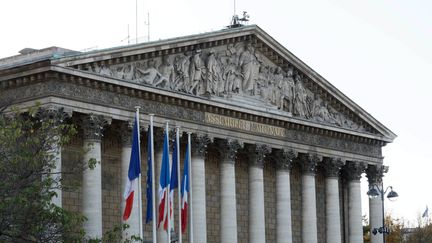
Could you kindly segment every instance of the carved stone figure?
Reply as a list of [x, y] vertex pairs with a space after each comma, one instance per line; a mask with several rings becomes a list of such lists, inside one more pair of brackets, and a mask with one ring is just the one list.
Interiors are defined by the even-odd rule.
[[[144, 69], [137, 68], [137, 72], [141, 74], [142, 77], [138, 80], [139, 83], [143, 83], [151, 85], [156, 87], [162, 84], [163, 84], [164, 81], [166, 86], [166, 82], [169, 82], [167, 78], [162, 75], [155, 67], [155, 61], [151, 59], [152, 60], [149, 60], [147, 65], [147, 69], [143, 70]], [[164, 87], [164, 85], [161, 86]]]
[[244, 93], [252, 95], [255, 95], [254, 90], [255, 80], [257, 77], [259, 69], [259, 64], [257, 58], [256, 58], [254, 49], [251, 44], [247, 44], [245, 49], [240, 56], [239, 61], [239, 65], [241, 69], [241, 72], [243, 76], [242, 88]]
[[277, 67], [273, 76], [274, 81], [273, 84], [274, 84], [273, 91], [273, 102], [279, 109], [283, 106], [282, 89], [284, 79], [284, 75], [282, 69], [279, 67]]
[[175, 71], [173, 66], [171, 63], [170, 57], [168, 55], [164, 55], [162, 59], [162, 63], [158, 68], [158, 69], [162, 76], [168, 80], [165, 87], [166, 88], [173, 90], [179, 90], [178, 84], [178, 80], [176, 78]]
[[210, 50], [210, 52], [208, 56], [206, 65], [207, 69], [207, 77], [206, 92], [210, 94], [216, 94], [218, 97], [224, 90], [224, 85], [222, 77], [222, 70], [220, 65], [218, 61], [215, 56], [214, 50]]
[[201, 95], [204, 94], [205, 88], [204, 90], [202, 79], [203, 70], [204, 66], [201, 57], [201, 50], [196, 50], [194, 54], [190, 63], [189, 70], [189, 76], [191, 80], [190, 86], [187, 88], [187, 92], [193, 94], [197, 95]]
[[235, 93], [239, 93], [241, 90], [241, 82], [242, 78], [240, 73], [237, 68], [236, 62], [233, 62], [231, 58], [227, 58], [226, 60], [226, 64], [224, 68], [224, 72], [223, 76], [226, 81], [225, 82], [224, 92], [228, 94]]
[[334, 125], [334, 120], [331, 115], [327, 107], [327, 106], [321, 98], [317, 98], [314, 103], [312, 111], [312, 116], [316, 121], [323, 122], [333, 123]]
[[294, 114], [303, 118], [309, 118], [310, 111], [309, 110], [308, 100], [307, 93], [304, 87], [303, 86], [302, 81], [300, 75], [296, 75], [295, 82], [294, 106]]
[[175, 57], [174, 63], [174, 67], [178, 81], [177, 82], [177, 87], [182, 91], [188, 92], [188, 88], [190, 85], [189, 71], [190, 61], [190, 57], [187, 52], [182, 54]]
[[293, 74], [293, 69], [289, 68], [286, 75], [283, 80], [282, 82], [281, 93], [281, 105], [280, 110], [285, 110], [292, 113], [293, 111], [294, 88], [295, 87], [294, 83]]

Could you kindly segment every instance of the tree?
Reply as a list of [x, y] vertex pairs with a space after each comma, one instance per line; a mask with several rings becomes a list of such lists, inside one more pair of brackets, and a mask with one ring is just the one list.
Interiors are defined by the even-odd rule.
[[[120, 242], [123, 231], [129, 227], [125, 224], [116, 226], [111, 230], [105, 233], [102, 239], [87, 239], [81, 225], [86, 219], [81, 214], [68, 211], [54, 204], [52, 199], [57, 196], [56, 190], [62, 189], [61, 175], [67, 173], [72, 174], [81, 172], [85, 169], [92, 169], [99, 162], [92, 158], [87, 162], [65, 171], [55, 171], [56, 165], [57, 148], [67, 144], [76, 133], [76, 127], [66, 122], [63, 110], [49, 109], [35, 107], [23, 112], [17, 108], [5, 114], [5, 108], [0, 109], [0, 231], [0, 242]], [[126, 242], [140, 241], [139, 237], [132, 236], [127, 239], [122, 239]]]
[[411, 229], [411, 233], [407, 234], [406, 241], [408, 243], [415, 243], [432, 242], [432, 225], [429, 220], [428, 217], [423, 223], [423, 218], [419, 218], [418, 221], [418, 227]]
[[51, 200], [56, 195], [55, 190], [61, 188], [60, 179], [53, 170], [55, 167], [56, 145], [65, 145], [76, 132], [75, 127], [62, 122], [61, 116], [51, 116], [41, 117], [37, 115], [45, 110], [38, 108], [34, 108], [22, 113], [17, 109], [12, 109], [12, 112], [6, 113], [0, 110], [0, 193], [1, 197], [0, 204], [0, 242], [43, 242], [78, 241], [82, 239], [85, 233], [79, 228], [85, 218], [78, 214], [69, 212], [55, 205]]

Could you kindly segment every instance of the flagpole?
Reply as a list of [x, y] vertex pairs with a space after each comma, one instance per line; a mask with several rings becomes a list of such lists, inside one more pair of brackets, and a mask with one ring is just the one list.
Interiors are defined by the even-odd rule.
[[[167, 227], [167, 243], [170, 243], [171, 241], [170, 237], [171, 239], [170, 213], [170, 180], [168, 180], [166, 194], [167, 194], [166, 201], [166, 209], [168, 210], [164, 210], [167, 212], [167, 217], [166, 219], [168, 220]], [[169, 121], [166, 121], [166, 136], [169, 138]], [[169, 171], [168, 175], [170, 175], [171, 171], [170, 173], [169, 169], [167, 170]], [[168, 149], [169, 147], [169, 139], [168, 140]], [[168, 164], [168, 168], [169, 168], [170, 168], [169, 163]]]
[[192, 159], [191, 154], [191, 132], [188, 132], [188, 151], [187, 151], [189, 158], [189, 164], [188, 168], [189, 176], [188, 181], [189, 179], [189, 185], [190, 203], [189, 212], [190, 218], [189, 223], [190, 221], [189, 230], [189, 242], [192, 243], [193, 243], [193, 203], [192, 196], [193, 198], [192, 190], [193, 192], [192, 187], [193, 187], [191, 177], [192, 179], [191, 167], [191, 163]]
[[182, 201], [181, 194], [181, 188], [180, 190], [181, 185], [180, 178], [181, 178], [180, 173], [180, 143], [179, 139], [180, 135], [179, 136], [180, 131], [180, 127], [177, 126], [176, 129], [176, 134], [177, 154], [177, 178], [177, 185], [179, 185], [178, 190], [178, 223], [179, 231], [178, 242], [181, 243], [182, 243], [182, 238], [181, 219], [181, 199]]
[[154, 155], [154, 147], [153, 128], [153, 122], [154, 114], [149, 114], [150, 118], [150, 128], [151, 156], [151, 176], [152, 186], [151, 184], [152, 190], [152, 242], [156, 243], [157, 242], [157, 238], [156, 233], [157, 233], [156, 228], [156, 213], [155, 194], [155, 184]]
[[[142, 192], [141, 183], [141, 172], [139, 173], [138, 184], [138, 198], [139, 204], [138, 202], [139, 212], [139, 228], [140, 230], [139, 235], [142, 240], [144, 239], [143, 236], [143, 232], [142, 213], [142, 195], [141, 190]], [[138, 151], [139, 161], [141, 161], [140, 136], [139, 113], [140, 106], [135, 106], [136, 112], [136, 117], [138, 133]]]

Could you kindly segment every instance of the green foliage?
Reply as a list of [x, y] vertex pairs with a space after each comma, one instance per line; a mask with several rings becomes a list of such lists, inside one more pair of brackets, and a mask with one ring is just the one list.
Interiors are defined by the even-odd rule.
[[[64, 175], [79, 174], [84, 170], [95, 168], [100, 162], [92, 158], [85, 164], [63, 171], [56, 170], [56, 159], [59, 147], [66, 145], [77, 132], [75, 127], [63, 121], [61, 113], [43, 113], [43, 109], [36, 107], [23, 112], [17, 109], [13, 109], [7, 114], [0, 107], [0, 242], [123, 242], [141, 242], [140, 237], [132, 236], [122, 240], [123, 231], [130, 227], [126, 224], [117, 226], [105, 233], [102, 239], [86, 239], [82, 225], [86, 218], [78, 213], [71, 212], [59, 207], [52, 203], [52, 199], [57, 196], [55, 190], [63, 188], [61, 179]], [[68, 190], [74, 189], [69, 185]]]
[[70, 212], [58, 207], [51, 202], [52, 198], [56, 196], [55, 189], [61, 189], [60, 178], [55, 170], [55, 161], [57, 148], [69, 142], [70, 138], [76, 133], [75, 127], [64, 123], [54, 118], [39, 119], [36, 113], [41, 110], [34, 108], [22, 113], [17, 109], [13, 109], [11, 113], [0, 113], [0, 193], [1, 197], [0, 204], [0, 242], [54, 242], [65, 241], [69, 242], [80, 241], [85, 233], [79, 228], [84, 220], [83, 216]]

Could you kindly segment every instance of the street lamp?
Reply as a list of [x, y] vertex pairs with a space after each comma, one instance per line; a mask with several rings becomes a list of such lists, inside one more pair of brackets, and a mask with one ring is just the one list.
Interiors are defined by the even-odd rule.
[[383, 243], [385, 243], [385, 234], [389, 234], [390, 232], [389, 228], [385, 227], [384, 203], [384, 196], [390, 188], [390, 192], [386, 195], [389, 200], [393, 200], [398, 197], [398, 194], [394, 191], [393, 190], [392, 186], [388, 186], [385, 190], [381, 189], [375, 184], [373, 184], [369, 189], [367, 193], [367, 194], [371, 199], [376, 198], [381, 195], [382, 207], [382, 227], [372, 229], [371, 233], [372, 232], [375, 236], [378, 233], [383, 234]]

